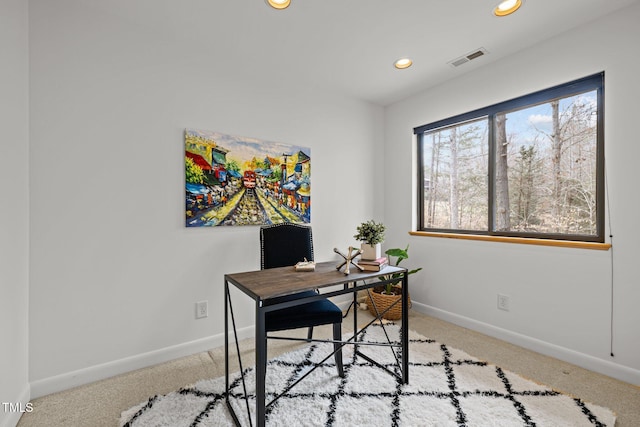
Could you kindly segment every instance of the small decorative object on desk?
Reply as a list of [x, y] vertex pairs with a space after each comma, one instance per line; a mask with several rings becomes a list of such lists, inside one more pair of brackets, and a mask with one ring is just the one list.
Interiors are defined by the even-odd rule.
[[294, 266], [296, 271], [315, 271], [315, 262], [313, 261], [308, 261], [305, 257], [304, 260], [299, 262]]
[[335, 268], [339, 270], [346, 265], [344, 273], [346, 275], [350, 275], [350, 266], [353, 265], [361, 271], [364, 269], [354, 261], [357, 256], [361, 254], [361, 250], [350, 246], [346, 255], [342, 253], [336, 248], [334, 248], [334, 252], [338, 254], [344, 258], [344, 261]]

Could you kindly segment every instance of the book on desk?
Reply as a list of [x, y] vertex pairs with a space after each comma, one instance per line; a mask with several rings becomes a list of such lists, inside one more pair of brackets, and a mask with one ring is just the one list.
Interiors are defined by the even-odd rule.
[[358, 265], [365, 271], [382, 271], [385, 267], [389, 265], [387, 257], [381, 257], [373, 260], [361, 259], [358, 261]]

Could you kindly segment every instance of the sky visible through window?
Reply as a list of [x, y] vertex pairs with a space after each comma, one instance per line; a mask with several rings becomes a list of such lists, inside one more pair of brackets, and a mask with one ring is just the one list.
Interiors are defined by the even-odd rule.
[[[582, 93], [511, 111], [496, 112], [494, 116], [479, 118], [426, 132], [423, 137], [424, 197], [424, 223], [427, 228], [527, 233], [595, 235], [596, 228], [597, 90]], [[489, 133], [489, 123], [494, 123], [495, 158], [490, 160]], [[489, 206], [494, 208], [495, 225], [489, 225]], [[494, 201], [489, 201], [490, 181], [494, 186]], [[490, 161], [494, 161], [494, 177], [489, 177]]]

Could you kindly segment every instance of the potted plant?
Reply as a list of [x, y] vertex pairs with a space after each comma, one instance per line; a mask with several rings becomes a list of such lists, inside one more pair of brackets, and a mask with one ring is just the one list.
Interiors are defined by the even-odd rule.
[[[402, 273], [395, 273], [379, 277], [381, 281], [397, 279], [397, 281], [392, 281], [386, 284], [372, 288], [367, 302], [369, 310], [373, 316], [377, 316], [376, 312], [381, 313], [391, 307], [382, 317], [389, 320], [397, 320], [401, 318], [402, 310], [401, 300], [402, 298], [402, 285], [401, 281], [402, 277]], [[389, 263], [398, 266], [401, 262], [409, 257], [408, 253], [409, 245], [405, 249], [397, 248], [388, 249], [385, 253], [389, 259]], [[414, 274], [423, 269], [421, 267], [407, 271], [407, 275]], [[410, 297], [408, 302], [410, 305]], [[395, 257], [395, 262], [392, 258]]]
[[373, 219], [368, 221], [364, 222], [357, 227], [357, 232], [354, 236], [355, 239], [361, 242], [361, 248], [362, 252], [361, 257], [366, 260], [375, 260], [381, 257], [381, 244], [384, 240], [385, 236], [384, 233], [386, 228], [384, 224], [375, 222]]

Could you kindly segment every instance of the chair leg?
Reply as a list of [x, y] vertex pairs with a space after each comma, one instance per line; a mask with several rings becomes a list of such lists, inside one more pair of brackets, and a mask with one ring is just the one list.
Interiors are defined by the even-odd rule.
[[312, 326], [308, 328], [308, 332], [307, 339], [309, 343], [312, 340], [313, 336], [313, 326]]
[[[335, 355], [335, 360], [338, 371], [338, 375], [342, 378], [344, 378], [344, 372], [342, 356], [342, 349], [338, 350], [341, 344], [339, 343], [334, 343], [334, 351], [336, 351]], [[333, 323], [333, 341], [342, 341], [341, 332], [341, 323]]]

